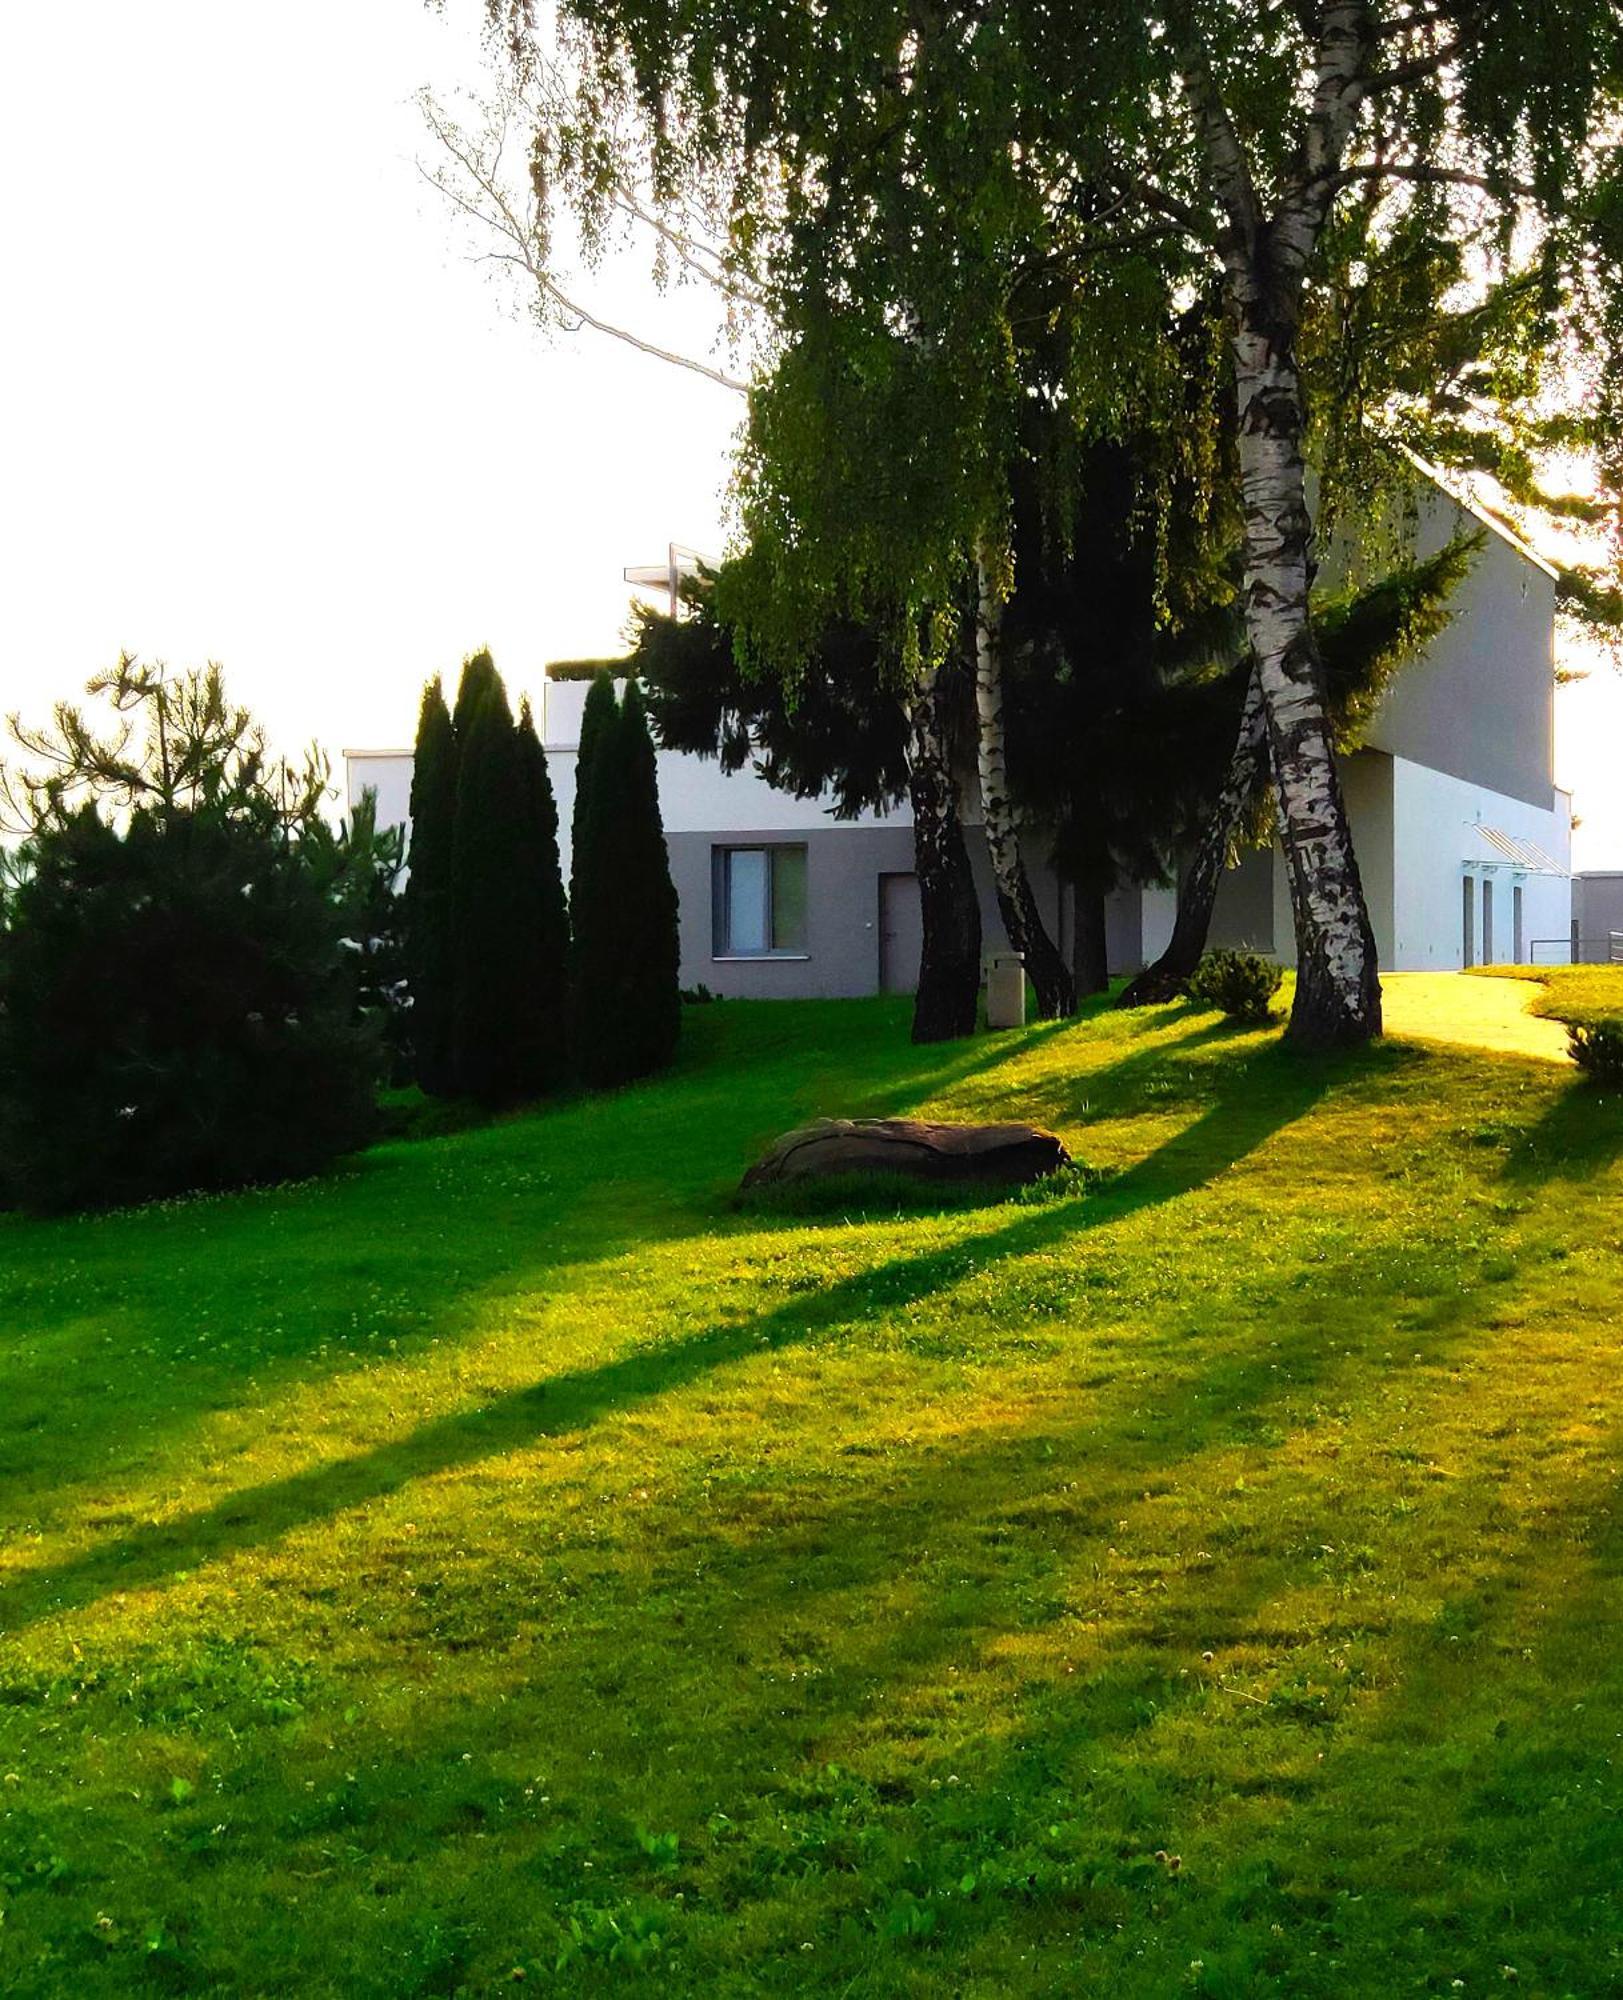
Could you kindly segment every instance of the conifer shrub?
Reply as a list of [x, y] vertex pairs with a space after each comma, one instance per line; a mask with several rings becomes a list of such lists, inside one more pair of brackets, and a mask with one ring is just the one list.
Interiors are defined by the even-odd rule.
[[26, 837], [6, 858], [0, 916], [0, 1197], [39, 1210], [102, 1206], [306, 1176], [370, 1136], [383, 1020], [362, 991], [360, 933], [393, 920], [386, 904], [399, 847], [358, 824], [340, 836], [327, 821], [329, 767], [315, 750], [298, 765], [274, 758], [249, 711], [228, 701], [218, 666], [179, 673], [125, 655], [86, 689], [112, 716], [105, 734], [93, 713], [64, 702], [46, 727], [9, 726], [28, 761], [0, 771], [0, 798]]
[[601, 740], [613, 725], [619, 709], [614, 678], [605, 674], [594, 677], [585, 700], [580, 724], [576, 762], [576, 784], [571, 823], [571, 870], [568, 896], [572, 925], [577, 922], [576, 913], [583, 900], [583, 856], [589, 860], [593, 835], [589, 826], [591, 802]]
[[409, 889], [413, 1015], [422, 1017], [416, 1040], [418, 1081], [431, 1095], [465, 1095], [490, 1106], [519, 1102], [562, 1084], [568, 1075], [567, 1020], [569, 925], [558, 850], [558, 817], [545, 757], [526, 702], [516, 723], [491, 655], [481, 650], [464, 662], [453, 715], [434, 683], [425, 696], [414, 766], [412, 872]]
[[524, 813], [518, 877], [522, 907], [515, 915], [528, 930], [533, 990], [525, 1013], [528, 1081], [542, 1091], [564, 1083], [570, 1071], [568, 1039], [569, 917], [559, 852], [559, 818], [545, 755], [527, 697], [521, 704], [515, 740], [520, 794]]
[[414, 1075], [421, 1088], [432, 1095], [445, 1095], [454, 1089], [451, 1037], [454, 983], [451, 928], [451, 862], [456, 813], [458, 766], [456, 733], [437, 677], [424, 691], [417, 730], [410, 801], [411, 825], [410, 872], [405, 893], [405, 960], [410, 999], [409, 1031]]
[[357, 1013], [353, 954], [344, 950], [342, 907], [268, 810], [231, 810], [216, 802], [188, 810], [138, 808], [121, 831], [87, 805], [29, 841], [25, 876], [8, 898], [0, 951], [0, 1184], [16, 1204], [44, 1210], [105, 1206], [307, 1176], [368, 1139], [372, 1123], [377, 1034]]
[[1623, 1018], [1604, 1018], [1588, 1023], [1573, 1023], [1568, 1026], [1569, 1046], [1572, 1059], [1590, 1083], [1609, 1089], [1623, 1089]]
[[587, 1081], [602, 1088], [651, 1073], [673, 1060], [680, 1032], [678, 901], [670, 873], [659, 807], [655, 755], [641, 692], [633, 682], [615, 713], [600, 709], [589, 736], [583, 722], [571, 907], [574, 938], [572, 1019], [578, 1064]]
[[1242, 950], [1215, 949], [1205, 954], [1186, 984], [1188, 997], [1248, 1023], [1263, 1023], [1269, 1018], [1271, 1003], [1283, 980], [1281, 967], [1259, 954]]

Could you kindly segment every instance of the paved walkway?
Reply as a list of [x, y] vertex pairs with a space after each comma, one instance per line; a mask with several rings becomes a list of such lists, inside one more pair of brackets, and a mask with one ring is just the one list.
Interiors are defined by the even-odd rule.
[[1543, 989], [1535, 982], [1511, 977], [1477, 977], [1454, 973], [1400, 973], [1382, 975], [1384, 1026], [1390, 1036], [1440, 1042], [1536, 1057], [1563, 1063], [1569, 1061], [1566, 1025], [1526, 1011]]

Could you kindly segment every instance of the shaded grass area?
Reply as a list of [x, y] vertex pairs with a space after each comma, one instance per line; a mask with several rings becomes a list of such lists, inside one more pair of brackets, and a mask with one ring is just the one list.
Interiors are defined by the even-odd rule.
[[[513, 1983], [558, 1992], [1344, 1995], [1501, 1990], [1602, 1995], [1623, 1984], [1615, 1622], [1623, 1551], [1615, 1390], [1623, 1325], [1623, 1118], [1552, 1065], [1398, 1045], [1320, 1065], [1181, 1006], [912, 1050], [903, 1003], [693, 1009], [678, 1072], [646, 1087], [475, 1130], [381, 1146], [335, 1182], [76, 1222], [0, 1224], [0, 1988], [9, 1993], [480, 1993]], [[761, 1143], [807, 1116], [915, 1112], [1051, 1124], [1089, 1170], [1009, 1203], [853, 1189], [812, 1213], [734, 1209], [736, 1177]]]
[[1474, 976], [1515, 978], [1534, 982], [1542, 989], [1531, 1004], [1531, 1012], [1574, 1025], [1592, 1025], [1602, 1020], [1623, 1018], [1623, 966], [1582, 964], [1545, 966], [1511, 965], [1476, 968]]

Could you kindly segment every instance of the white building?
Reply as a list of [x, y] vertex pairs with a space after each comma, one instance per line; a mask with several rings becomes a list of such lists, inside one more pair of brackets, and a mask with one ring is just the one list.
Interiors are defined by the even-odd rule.
[[[1390, 970], [1449, 969], [1490, 961], [1546, 961], [1570, 955], [1574, 909], [1570, 875], [1571, 803], [1553, 779], [1554, 571], [1491, 521], [1485, 545], [1456, 594], [1450, 627], [1389, 689], [1361, 750], [1343, 762], [1343, 784], [1382, 967]], [[724, 777], [715, 761], [667, 751], [658, 755], [661, 808], [682, 912], [683, 981], [735, 996], [841, 996], [912, 989], [921, 936], [908, 811], [836, 822], [823, 802], [794, 800], [747, 771]], [[1291, 962], [1293, 935], [1283, 855], [1277, 848], [1252, 852], [1224, 879], [1211, 942], [1247, 946]], [[1176, 893], [1153, 888], [1117, 891], [1107, 913], [1112, 971], [1132, 971], [1158, 954], [1170, 933]], [[567, 847], [584, 682], [548, 680], [535, 704]], [[383, 824], [406, 820], [409, 811], [410, 751], [345, 751], [349, 803], [375, 788]], [[1062, 950], [1069, 950], [1069, 899], [1048, 869], [1037, 867], [1033, 885]], [[1424, 512], [1421, 549], [1435, 548], [1465, 524], [1461, 508], [1439, 495]], [[972, 828], [968, 845], [981, 885], [987, 949], [1004, 945], [983, 846]]]

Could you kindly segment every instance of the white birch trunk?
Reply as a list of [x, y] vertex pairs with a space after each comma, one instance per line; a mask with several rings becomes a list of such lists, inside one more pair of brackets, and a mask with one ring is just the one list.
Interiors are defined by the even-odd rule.
[[1247, 625], [1266, 711], [1295, 923], [1298, 971], [1289, 1037], [1312, 1047], [1364, 1042], [1381, 1032], [1381, 1007], [1375, 948], [1341, 793], [1308, 609], [1312, 542], [1302, 455], [1305, 407], [1294, 347], [1303, 281], [1328, 213], [1334, 176], [1355, 123], [1375, 47], [1369, 0], [1325, 0], [1319, 13], [1313, 90], [1305, 116], [1298, 173], [1271, 216], [1263, 213], [1249, 161], [1211, 68], [1192, 0], [1175, 0], [1167, 14], [1178, 46], [1180, 71], [1213, 185], [1227, 222], [1222, 245], [1235, 372], [1245, 535], [1245, 601]]
[[1245, 527], [1245, 612], [1267, 719], [1296, 930], [1297, 982], [1289, 1033], [1293, 1040], [1316, 1047], [1364, 1042], [1381, 1032], [1381, 1009], [1375, 945], [1339, 781], [1308, 605], [1311, 570], [1311, 530], [1300, 441], [1303, 421], [1302, 392], [1287, 334], [1258, 315], [1241, 315], [1233, 334]]

